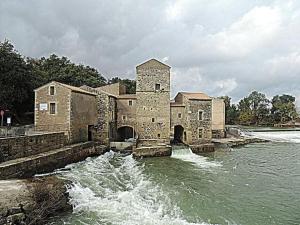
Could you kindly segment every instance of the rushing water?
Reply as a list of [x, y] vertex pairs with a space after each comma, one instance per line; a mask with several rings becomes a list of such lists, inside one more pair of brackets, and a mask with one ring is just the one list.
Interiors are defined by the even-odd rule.
[[124, 156], [111, 152], [96, 158], [90, 158], [83, 162], [68, 166], [68, 170], [59, 171], [62, 176], [73, 181], [73, 185], [69, 191], [75, 212], [54, 218], [51, 224], [59, 225], [63, 224], [112, 225], [170, 225], [205, 224], [274, 225], [300, 225], [300, 133], [295, 132], [273, 133], [256, 133], [254, 134], [274, 141], [267, 143], [254, 144], [228, 151], [219, 151], [206, 157], [193, 154], [189, 149], [176, 149], [171, 157], [155, 158], [136, 160], [129, 156]]

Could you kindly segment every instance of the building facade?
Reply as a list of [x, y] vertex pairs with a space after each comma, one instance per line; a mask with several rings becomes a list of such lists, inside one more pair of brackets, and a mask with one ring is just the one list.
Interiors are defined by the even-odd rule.
[[203, 93], [178, 92], [174, 100], [170, 101], [170, 67], [154, 59], [152, 59], [136, 67], [136, 94], [126, 94], [126, 87], [118, 83], [96, 88], [85, 86], [78, 88], [56, 82], [52, 82], [35, 90], [35, 126], [37, 131], [64, 131], [69, 138], [71, 143], [89, 140], [93, 140], [107, 145], [112, 141], [125, 141], [129, 139], [137, 140], [138, 146], [168, 145], [172, 142], [194, 145], [210, 142], [213, 136], [222, 138], [225, 134], [225, 110], [223, 100], [212, 98]]

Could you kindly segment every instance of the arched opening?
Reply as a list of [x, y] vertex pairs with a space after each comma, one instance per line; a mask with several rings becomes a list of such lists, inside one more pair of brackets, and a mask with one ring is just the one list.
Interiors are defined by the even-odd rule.
[[183, 143], [184, 129], [181, 125], [178, 125], [174, 126], [174, 141], [175, 145], [177, 143]]
[[118, 137], [118, 141], [127, 141], [129, 139], [134, 139], [136, 135], [135, 136], [135, 132], [133, 128], [129, 126], [124, 126], [119, 128], [118, 127], [117, 133]]

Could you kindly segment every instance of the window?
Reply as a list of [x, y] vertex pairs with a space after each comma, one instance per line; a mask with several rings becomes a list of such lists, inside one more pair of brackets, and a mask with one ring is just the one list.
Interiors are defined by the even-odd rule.
[[56, 114], [56, 103], [50, 103], [50, 114]]
[[178, 118], [182, 118], [182, 114], [180, 113], [178, 113]]
[[155, 118], [152, 118], [152, 122], [155, 122]]
[[132, 106], [133, 104], [132, 100], [129, 100], [128, 104], [130, 105], [128, 106]]
[[55, 87], [54, 86], [50, 86], [50, 92], [49, 90], [50, 94], [50, 95], [54, 95], [55, 93]]
[[126, 116], [124, 114], [122, 117], [123, 120], [126, 120]]
[[200, 128], [198, 132], [198, 138], [201, 139], [203, 138], [203, 128]]
[[198, 111], [198, 120], [203, 120], [203, 111]]
[[157, 136], [159, 139], [161, 137], [160, 133], [158, 133]]
[[155, 89], [156, 91], [160, 90], [160, 84], [155, 84]]

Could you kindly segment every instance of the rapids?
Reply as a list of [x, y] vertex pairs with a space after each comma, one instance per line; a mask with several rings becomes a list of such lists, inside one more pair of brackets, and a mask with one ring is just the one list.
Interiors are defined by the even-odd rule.
[[280, 134], [276, 132], [258, 132], [251, 135], [269, 138], [272, 142], [252, 144], [235, 149], [231, 152], [221, 151], [204, 156], [195, 155], [188, 149], [175, 149], [171, 157], [149, 158], [141, 160], [111, 152], [95, 158], [88, 158], [86, 161], [70, 165], [66, 168], [56, 172], [60, 176], [74, 182], [69, 188], [69, 192], [74, 209], [73, 213], [52, 218], [49, 224], [56, 225], [156, 225], [205, 225], [209, 224], [234, 225], [300, 225], [300, 153], [299, 134], [294, 132]]

